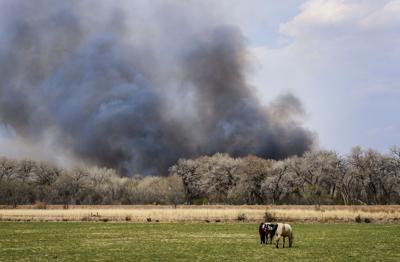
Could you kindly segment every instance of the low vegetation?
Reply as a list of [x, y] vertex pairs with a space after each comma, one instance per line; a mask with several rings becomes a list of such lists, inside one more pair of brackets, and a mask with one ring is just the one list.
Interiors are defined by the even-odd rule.
[[211, 223], [107, 223], [62, 223], [44, 223], [0, 222], [0, 261], [154, 261], [291, 261], [400, 261], [400, 254], [397, 250], [400, 244], [400, 225], [342, 224], [291, 224], [295, 235], [293, 248], [277, 249], [272, 245], [259, 245], [258, 224], [240, 223], [233, 224]]
[[157, 221], [166, 222], [222, 222], [235, 223], [239, 222], [282, 221], [330, 223], [400, 223], [400, 206], [320, 206], [318, 207], [310, 206], [230, 206], [226, 205], [222, 206], [189, 206], [185, 205], [177, 206], [89, 206], [69, 206], [67, 210], [62, 206], [49, 206], [45, 209], [41, 209], [34, 206], [20, 206], [15, 209], [0, 209], [0, 220], [7, 221], [103, 221], [112, 221], [153, 222]]

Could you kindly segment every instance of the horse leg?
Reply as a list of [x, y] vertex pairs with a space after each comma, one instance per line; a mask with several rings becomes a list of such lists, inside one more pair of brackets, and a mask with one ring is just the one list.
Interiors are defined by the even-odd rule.
[[289, 246], [291, 249], [292, 245], [292, 236], [289, 236]]
[[261, 233], [260, 236], [260, 244], [264, 244], [265, 242], [265, 234]]
[[276, 243], [276, 248], [279, 248], [279, 244], [280, 236], [277, 236]]
[[284, 235], [283, 240], [283, 248], [285, 248], [285, 239], [286, 237]]

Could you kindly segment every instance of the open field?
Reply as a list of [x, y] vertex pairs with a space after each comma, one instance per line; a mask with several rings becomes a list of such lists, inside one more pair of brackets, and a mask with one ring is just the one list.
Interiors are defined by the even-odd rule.
[[46, 209], [38, 209], [38, 206], [20, 206], [15, 209], [4, 207], [0, 211], [0, 220], [5, 221], [119, 221], [126, 221], [143, 222], [147, 220], [165, 222], [235, 222], [239, 221], [256, 222], [263, 221], [266, 210], [274, 218], [279, 221], [295, 222], [354, 223], [357, 216], [363, 221], [367, 220], [370, 223], [400, 223], [400, 206], [393, 205], [383, 206], [322, 206], [318, 207], [312, 206], [234, 206], [224, 205], [188, 206], [184, 205], [175, 207], [171, 206], [140, 205], [136, 206], [69, 206], [67, 210], [60, 206], [46, 206]]
[[292, 224], [295, 234], [295, 240], [293, 248], [277, 249], [271, 245], [260, 245], [258, 241], [258, 225], [246, 223], [226, 224], [182, 223], [97, 223], [90, 222], [70, 223], [61, 222], [57, 223], [49, 222], [28, 223], [24, 222], [0, 222], [0, 261], [152, 261], [255, 261], [259, 260], [280, 261], [400, 261], [400, 225], [346, 224]]

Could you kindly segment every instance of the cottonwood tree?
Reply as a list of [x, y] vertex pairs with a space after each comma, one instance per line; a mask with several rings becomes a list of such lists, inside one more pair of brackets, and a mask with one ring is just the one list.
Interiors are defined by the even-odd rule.
[[51, 194], [53, 190], [53, 185], [62, 172], [62, 170], [53, 165], [46, 163], [42, 162], [36, 165], [35, 165], [33, 170], [31, 170], [31, 175], [32, 183], [35, 187], [36, 191], [36, 196], [37, 200], [43, 202], [47, 202], [51, 201]]
[[319, 205], [322, 201], [326, 201], [326, 197], [330, 198], [330, 202], [336, 198], [337, 194], [336, 188], [339, 181], [341, 181], [343, 176], [341, 166], [342, 164], [336, 153], [331, 151], [324, 151], [319, 151], [307, 152], [301, 157], [295, 157], [291, 162], [290, 167], [290, 171], [294, 172], [297, 176], [298, 181], [300, 181], [300, 186], [304, 199], [313, 204]]
[[165, 178], [166, 182], [165, 188], [166, 194], [166, 203], [171, 204], [173, 204], [176, 208], [176, 205], [185, 203], [185, 193], [183, 183], [181, 178], [176, 175], [172, 175]]
[[205, 187], [202, 186], [203, 181], [202, 178], [202, 172], [201, 168], [202, 168], [201, 162], [206, 161], [203, 159], [188, 160], [186, 159], [179, 159], [176, 165], [172, 166], [169, 170], [169, 173], [171, 176], [176, 175], [181, 177], [183, 184], [185, 192], [186, 198], [186, 203], [192, 204], [194, 199], [205, 196], [205, 192], [200, 190]]
[[370, 149], [365, 151], [358, 147], [355, 147], [352, 151], [348, 159], [349, 163], [349, 176], [355, 179], [355, 183], [358, 188], [360, 193], [355, 196], [356, 200], [362, 203], [371, 204], [387, 204], [392, 203], [392, 199], [396, 199], [398, 194], [396, 190], [399, 184], [399, 177], [398, 175], [399, 169], [396, 163], [396, 151], [392, 151], [392, 156], [382, 154], [374, 150]]
[[234, 184], [229, 193], [229, 199], [234, 203], [259, 204], [264, 203], [265, 197], [263, 194], [261, 189], [262, 183], [271, 171], [273, 161], [254, 156], [248, 156], [241, 160], [240, 170], [238, 171], [238, 175]]
[[279, 204], [283, 198], [291, 193], [292, 188], [291, 183], [294, 182], [290, 172], [288, 172], [289, 167], [288, 160], [282, 161], [273, 161], [272, 166], [270, 170], [262, 183], [261, 188], [262, 191], [265, 196], [267, 204]]
[[4, 183], [8, 182], [12, 180], [12, 177], [15, 173], [17, 168], [16, 161], [11, 160], [4, 157], [1, 157], [0, 160], [0, 183]]
[[203, 190], [206, 194], [211, 202], [216, 203], [224, 203], [227, 201], [229, 189], [234, 185], [235, 179], [238, 175], [238, 173], [241, 164], [241, 160], [235, 159], [231, 157], [227, 154], [223, 154], [217, 153], [210, 157], [206, 157], [202, 163], [204, 165], [203, 184], [202, 182]]

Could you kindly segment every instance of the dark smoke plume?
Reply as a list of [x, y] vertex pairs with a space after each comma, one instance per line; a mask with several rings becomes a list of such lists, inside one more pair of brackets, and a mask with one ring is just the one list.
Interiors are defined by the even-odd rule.
[[123, 1], [113, 4], [107, 1], [1, 1], [0, 30], [0, 126], [6, 126], [26, 141], [44, 141], [50, 132], [54, 138], [51, 143], [88, 163], [115, 168], [128, 175], [136, 173], [149, 174], [161, 174], [179, 158], [224, 152], [237, 156], [252, 154], [270, 158], [283, 158], [309, 150], [313, 143], [313, 136], [296, 121], [297, 115], [302, 112], [301, 103], [290, 94], [279, 98], [268, 107], [261, 105], [252, 88], [246, 82], [249, 58], [246, 49], [246, 41], [238, 27], [227, 25], [213, 14], [201, 11], [190, 2], [170, 1]]

